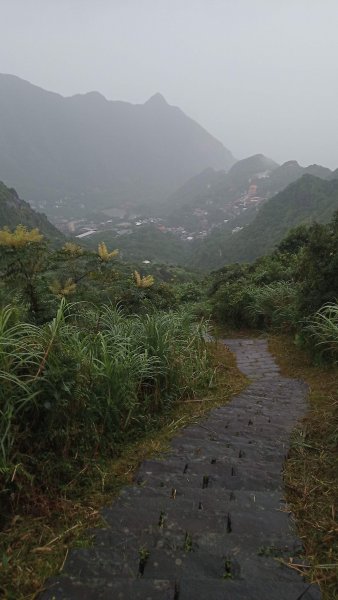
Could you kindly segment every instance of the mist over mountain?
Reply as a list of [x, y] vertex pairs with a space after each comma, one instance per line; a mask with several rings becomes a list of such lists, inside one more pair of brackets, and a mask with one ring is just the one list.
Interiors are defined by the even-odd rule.
[[13, 75], [0, 75], [0, 177], [9, 185], [13, 185], [24, 198], [53, 217], [63, 216], [73, 218], [90, 211], [123, 205], [131, 207], [152, 206], [165, 198], [188, 179], [208, 167], [227, 170], [234, 162], [233, 156], [223, 145], [177, 107], [170, 106], [160, 94], [155, 95], [142, 105], [134, 105], [126, 102], [106, 100], [101, 94], [94, 92], [65, 98], [58, 94], [46, 91]]

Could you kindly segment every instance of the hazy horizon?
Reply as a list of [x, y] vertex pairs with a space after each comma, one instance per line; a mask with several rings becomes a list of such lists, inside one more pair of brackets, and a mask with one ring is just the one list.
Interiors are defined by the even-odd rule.
[[334, 169], [338, 167], [336, 132], [338, 128], [336, 101], [338, 94], [338, 80], [336, 74], [338, 3], [333, 0], [320, 4], [315, 0], [287, 0], [281, 5], [265, 0], [187, 0], [183, 3], [176, 0], [112, 0], [59, 0], [56, 6], [51, 0], [2, 0], [2, 35], [0, 41], [0, 72], [15, 75], [45, 89], [67, 96], [96, 90], [110, 100], [143, 103], [158, 91], [169, 103], [179, 107], [217, 138], [239, 159], [259, 152], [281, 163], [293, 158], [303, 165], [319, 163]]

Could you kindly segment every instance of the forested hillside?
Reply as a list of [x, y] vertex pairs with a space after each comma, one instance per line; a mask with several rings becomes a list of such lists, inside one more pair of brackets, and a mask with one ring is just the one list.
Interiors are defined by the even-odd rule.
[[167, 263], [175, 265], [188, 265], [192, 255], [190, 242], [185, 242], [180, 239], [171, 232], [162, 232], [152, 224], [141, 228], [136, 229], [133, 233], [123, 236], [117, 236], [108, 232], [104, 234], [98, 233], [90, 237], [86, 244], [93, 249], [102, 239], [110, 246], [117, 245], [124, 260], [139, 263], [145, 261], [153, 261]]
[[50, 223], [45, 215], [37, 212], [32, 209], [29, 204], [20, 198], [15, 190], [8, 188], [5, 184], [0, 181], [0, 229], [4, 227], [14, 228], [20, 224], [29, 228], [38, 228], [40, 232], [53, 241], [60, 241], [64, 240], [64, 236]]
[[203, 242], [195, 247], [194, 265], [204, 269], [215, 268], [235, 262], [251, 262], [258, 257], [268, 253], [278, 244], [287, 233], [289, 229], [301, 224], [316, 221], [324, 223], [329, 221], [334, 211], [338, 209], [338, 178], [327, 181], [311, 175], [304, 175], [303, 177], [272, 198], [262, 206], [252, 223], [235, 233], [221, 231], [213, 233]]
[[309, 174], [324, 179], [329, 179], [333, 176], [330, 169], [315, 164], [307, 167], [303, 167], [293, 160], [280, 165], [260, 153], [238, 161], [232, 166], [228, 172], [209, 169], [192, 178], [167, 199], [162, 208], [162, 214], [166, 216], [166, 222], [174, 226], [182, 225], [193, 239], [202, 239], [220, 229], [226, 232], [250, 224], [263, 204], [270, 198], [304, 175]]

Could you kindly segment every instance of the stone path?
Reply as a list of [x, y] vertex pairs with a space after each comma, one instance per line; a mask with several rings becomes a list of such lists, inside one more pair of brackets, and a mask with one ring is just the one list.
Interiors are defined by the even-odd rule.
[[40, 596], [41, 600], [299, 600], [320, 600], [319, 589], [306, 583], [297, 572], [281, 564], [281, 559], [292, 557], [299, 562], [300, 545], [293, 530], [292, 518], [283, 499], [281, 470], [288, 450], [290, 434], [296, 423], [306, 410], [306, 387], [304, 383], [281, 376], [264, 340], [241, 340], [223, 340], [231, 350], [236, 353], [239, 368], [251, 378], [251, 384], [229, 404], [212, 411], [207, 419], [184, 429], [172, 440], [170, 452], [158, 460], [145, 461], [137, 473], [135, 485], [125, 488], [113, 506], [102, 511], [108, 528], [94, 531], [94, 546], [87, 549], [73, 549], [68, 556], [62, 575], [47, 582], [47, 590]]

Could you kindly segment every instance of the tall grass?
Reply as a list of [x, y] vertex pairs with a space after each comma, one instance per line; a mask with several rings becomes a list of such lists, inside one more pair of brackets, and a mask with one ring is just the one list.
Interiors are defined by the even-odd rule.
[[338, 363], [338, 303], [330, 303], [323, 306], [310, 321], [307, 327], [307, 329], [314, 341], [316, 346], [324, 353], [330, 356], [331, 359]]
[[39, 333], [38, 328], [30, 324], [16, 322], [16, 310], [8, 306], [0, 310], [0, 466], [5, 467], [8, 460], [12, 453], [15, 442], [15, 435], [16, 423], [27, 410], [28, 406], [35, 404], [37, 395], [32, 384], [33, 373], [37, 371], [39, 363], [42, 358], [41, 349], [35, 340]]
[[297, 301], [298, 287], [293, 283], [282, 281], [278, 281], [270, 284], [259, 286], [253, 285], [247, 287], [247, 294], [249, 301], [246, 308], [252, 325], [288, 329], [295, 327], [299, 318], [297, 307]]
[[160, 415], [170, 410], [174, 402], [186, 396], [194, 396], [211, 378], [204, 339], [205, 323], [196, 324], [187, 311], [128, 316], [112, 306], [104, 306], [99, 309], [83, 304], [66, 304], [63, 299], [54, 319], [41, 327], [17, 321], [15, 309], [8, 307], [0, 311], [0, 456], [2, 473], [11, 473], [19, 460], [29, 470], [40, 471], [42, 461], [50, 456], [56, 460], [72, 462], [80, 457], [93, 457], [102, 452], [114, 452], [121, 442], [135, 437], [153, 425]]

